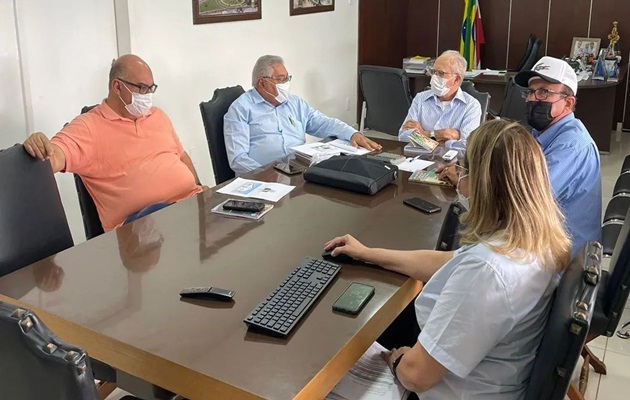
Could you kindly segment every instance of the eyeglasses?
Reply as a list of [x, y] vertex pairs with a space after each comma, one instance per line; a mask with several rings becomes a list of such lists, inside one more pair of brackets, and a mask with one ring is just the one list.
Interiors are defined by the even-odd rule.
[[262, 78], [268, 79], [276, 83], [278, 83], [283, 84], [291, 81], [292, 77], [291, 75], [287, 75], [289, 76], [281, 77], [275, 77], [265, 76]]
[[429, 68], [428, 67], [427, 72], [429, 76], [435, 75], [441, 78], [444, 78], [446, 74], [447, 75], [456, 75], [456, 73], [443, 71], [434, 69], [435, 68]]
[[555, 91], [543, 88], [539, 88], [537, 89], [527, 89], [522, 91], [522, 95], [523, 99], [528, 100], [526, 99], [530, 98], [533, 94], [536, 100], [546, 100], [552, 94], [557, 94], [564, 97], [570, 96], [570, 94], [562, 92]]
[[140, 94], [144, 94], [153, 93], [157, 90], [158, 85], [154, 84], [149, 86], [141, 84], [137, 84], [118, 78], [117, 79], [124, 83], [135, 87], [138, 88]]

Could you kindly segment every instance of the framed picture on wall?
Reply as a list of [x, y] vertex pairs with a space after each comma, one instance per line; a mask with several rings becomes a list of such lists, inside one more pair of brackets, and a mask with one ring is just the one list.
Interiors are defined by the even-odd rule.
[[299, 15], [319, 12], [330, 11], [334, 11], [334, 6], [335, 0], [290, 0], [290, 15]]
[[246, 20], [261, 19], [262, 15], [261, 8], [261, 4], [262, 0], [192, 0], [193, 14], [193, 24], [202, 24]]
[[594, 38], [574, 37], [572, 43], [571, 47], [570, 58], [581, 58], [584, 56], [591, 60], [597, 57], [598, 55], [601, 39], [599, 38]]

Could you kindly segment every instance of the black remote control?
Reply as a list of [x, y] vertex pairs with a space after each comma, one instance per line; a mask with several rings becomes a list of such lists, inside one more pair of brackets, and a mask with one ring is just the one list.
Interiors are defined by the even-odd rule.
[[180, 292], [180, 296], [185, 298], [200, 299], [208, 299], [224, 301], [230, 301], [233, 299], [235, 292], [229, 290], [213, 287], [193, 287], [184, 289]]

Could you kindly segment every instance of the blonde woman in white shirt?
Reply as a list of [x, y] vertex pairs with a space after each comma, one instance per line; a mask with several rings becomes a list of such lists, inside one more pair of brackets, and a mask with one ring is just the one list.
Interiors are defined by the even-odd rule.
[[326, 244], [326, 249], [334, 248], [333, 255], [345, 254], [427, 282], [415, 302], [416, 317], [421, 332], [414, 346], [394, 349], [386, 355], [392, 371], [406, 388], [418, 394], [419, 399], [519, 399], [523, 397], [546, 322], [552, 295], [561, 273], [570, 260], [571, 242], [564, 230], [563, 217], [553, 198], [544, 156], [538, 144], [529, 133], [517, 123], [503, 120], [495, 120], [484, 124], [471, 134], [460, 176], [458, 190], [469, 202], [468, 212], [461, 216], [465, 226], [461, 241], [464, 246], [453, 253], [429, 250], [401, 251], [366, 247], [350, 235], [335, 238]]

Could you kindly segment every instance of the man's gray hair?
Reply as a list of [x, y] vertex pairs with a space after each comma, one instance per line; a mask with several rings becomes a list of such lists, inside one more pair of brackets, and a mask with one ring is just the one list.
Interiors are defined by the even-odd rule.
[[255, 64], [252, 73], [252, 86], [255, 87], [259, 79], [263, 77], [270, 77], [273, 73], [273, 66], [279, 64], [285, 65], [282, 57], [273, 55], [264, 55], [259, 58]]
[[463, 80], [465, 72], [467, 68], [467, 62], [463, 56], [459, 52], [452, 50], [445, 50], [439, 57], [444, 57], [449, 59], [449, 64], [451, 65], [453, 72], [460, 76]]

